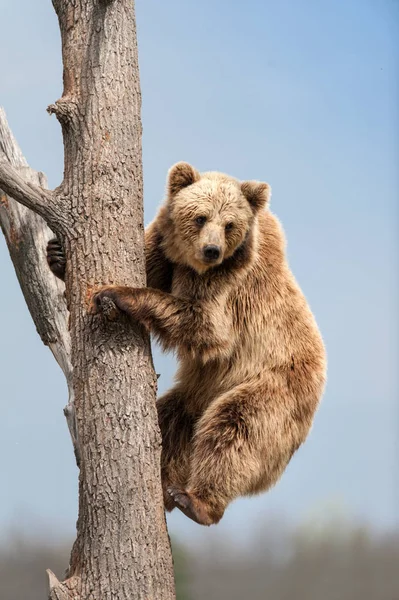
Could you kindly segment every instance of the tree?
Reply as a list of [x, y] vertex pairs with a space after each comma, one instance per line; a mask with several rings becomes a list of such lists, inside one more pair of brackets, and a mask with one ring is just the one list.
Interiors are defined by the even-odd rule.
[[[40, 335], [49, 346], [66, 374], [70, 392], [66, 415], [80, 469], [77, 535], [65, 581], [61, 582], [49, 571], [50, 596], [51, 600], [161, 599], [168, 600], [175, 597], [171, 554], [165, 519], [159, 469], [161, 442], [155, 406], [156, 382], [148, 336], [140, 326], [128, 325], [122, 317], [113, 322], [87, 314], [88, 301], [95, 286], [111, 283], [135, 286], [145, 286], [145, 263], [143, 230], [140, 95], [136, 35], [133, 0], [53, 0], [61, 31], [64, 88], [62, 97], [47, 109], [61, 122], [65, 150], [64, 181], [53, 192], [45, 189], [44, 178], [29, 169], [7, 127], [4, 115], [0, 115], [0, 187], [5, 194], [1, 195], [0, 220], [21, 286]], [[63, 290], [46, 267], [43, 248], [51, 235], [48, 226], [62, 240], [67, 256], [65, 297], [69, 313], [67, 317]]]

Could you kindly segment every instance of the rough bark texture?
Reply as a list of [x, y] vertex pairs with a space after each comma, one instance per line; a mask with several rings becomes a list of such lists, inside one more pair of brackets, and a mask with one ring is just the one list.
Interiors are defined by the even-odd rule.
[[143, 233], [140, 96], [133, 0], [52, 0], [60, 23], [64, 69], [64, 90], [62, 98], [49, 108], [62, 124], [65, 154], [64, 182], [53, 193], [22, 184], [17, 172], [0, 161], [0, 187], [43, 216], [63, 241], [67, 256], [66, 294], [70, 315], [71, 354], [77, 428], [80, 448], [79, 509], [76, 540], [72, 553], [67, 579], [62, 584], [49, 572], [50, 599], [75, 600], [141, 599], [169, 600], [175, 597], [171, 554], [164, 513], [160, 477], [160, 456], [161, 442], [155, 406], [156, 383], [148, 335], [123, 320], [111, 323], [104, 318], [87, 315], [88, 298], [96, 285], [112, 283], [134, 286], [145, 286], [144, 237]]

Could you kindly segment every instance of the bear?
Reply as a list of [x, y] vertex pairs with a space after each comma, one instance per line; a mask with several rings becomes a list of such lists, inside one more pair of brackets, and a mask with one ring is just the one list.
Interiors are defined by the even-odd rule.
[[[199, 172], [188, 163], [182, 162], [171, 167], [168, 175], [166, 198], [153, 222], [145, 230], [147, 288], [133, 288], [111, 285], [96, 289], [91, 300], [90, 313], [100, 313], [104, 298], [111, 299], [118, 309], [143, 325], [157, 338], [164, 349], [176, 351], [179, 363], [175, 386], [156, 401], [162, 438], [161, 473], [165, 507], [168, 512], [176, 507], [196, 523], [207, 526], [219, 522], [229, 504], [236, 498], [266, 491], [278, 481], [293, 455], [307, 437], [324, 389], [326, 377], [326, 356], [323, 341], [313, 315], [288, 265], [285, 249], [285, 236], [278, 220], [269, 209], [271, 190], [267, 183], [239, 180], [218, 172]], [[52, 240], [48, 247], [48, 261], [54, 273], [63, 279], [65, 260], [59, 242]]]

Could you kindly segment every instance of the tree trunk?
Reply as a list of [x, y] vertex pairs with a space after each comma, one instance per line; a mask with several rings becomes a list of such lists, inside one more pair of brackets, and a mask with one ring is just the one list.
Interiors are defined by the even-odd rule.
[[134, 327], [123, 319], [113, 322], [87, 314], [88, 300], [95, 286], [112, 283], [142, 287], [146, 283], [143, 234], [140, 95], [133, 0], [52, 0], [60, 23], [64, 69], [64, 89], [62, 98], [49, 108], [62, 124], [65, 154], [64, 182], [52, 193], [25, 182], [8, 163], [0, 160], [0, 186], [6, 193], [41, 215], [62, 240], [67, 253], [66, 296], [70, 314], [71, 353], [77, 432], [80, 453], [79, 510], [77, 533], [66, 581], [60, 583], [50, 572], [50, 599], [75, 600], [140, 599], [167, 600], [175, 598], [171, 554], [164, 513], [160, 477], [160, 456], [161, 442], [155, 406], [156, 383], [148, 335], [138, 326]]

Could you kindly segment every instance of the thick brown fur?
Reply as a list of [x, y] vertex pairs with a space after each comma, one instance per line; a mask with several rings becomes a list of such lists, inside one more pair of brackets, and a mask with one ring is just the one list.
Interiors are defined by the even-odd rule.
[[[179, 163], [170, 169], [167, 197], [156, 218], [146, 229], [147, 288], [137, 289], [106, 285], [93, 296], [91, 311], [99, 313], [103, 297], [111, 298], [118, 308], [145, 325], [160, 341], [164, 348], [176, 350], [180, 361], [175, 386], [158, 400], [158, 412], [163, 441], [161, 472], [166, 509], [171, 510], [176, 506], [197, 523], [208, 525], [219, 522], [229, 502], [236, 498], [265, 491], [277, 482], [293, 454], [305, 440], [324, 388], [326, 367], [324, 346], [312, 313], [289, 268], [285, 256], [285, 238], [279, 222], [267, 207], [271, 189], [264, 183], [239, 181], [219, 173], [199, 173], [187, 163]], [[211, 246], [221, 252], [210, 264], [204, 257], [205, 250]]]

